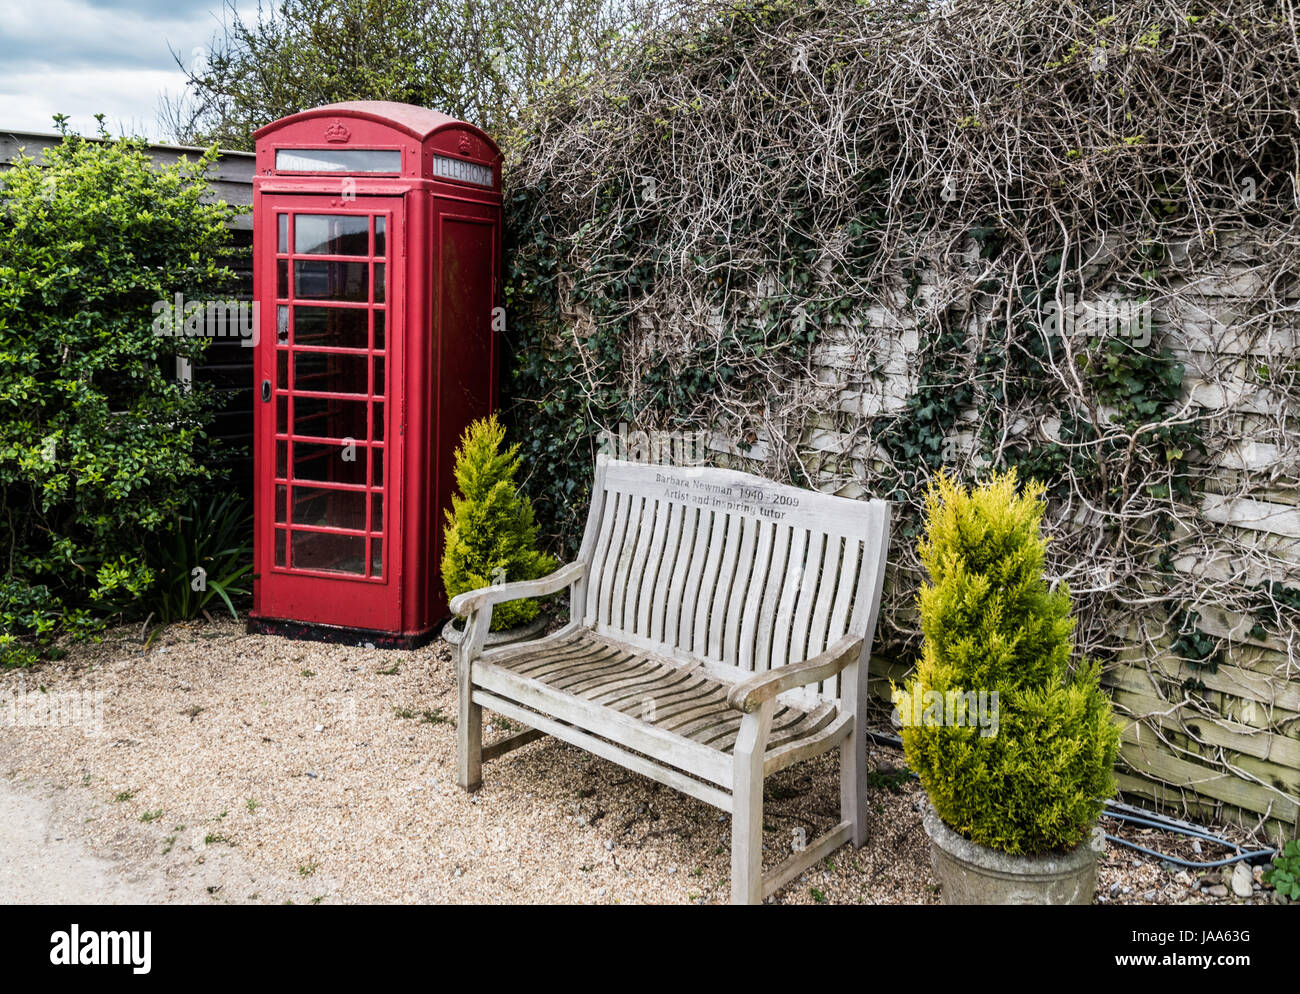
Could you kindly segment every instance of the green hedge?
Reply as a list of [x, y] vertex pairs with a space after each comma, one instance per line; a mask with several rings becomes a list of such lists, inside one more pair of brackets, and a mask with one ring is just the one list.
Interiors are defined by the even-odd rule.
[[204, 465], [211, 397], [200, 387], [187, 392], [174, 381], [175, 357], [201, 356], [206, 339], [155, 335], [156, 302], [206, 299], [229, 290], [234, 274], [220, 263], [235, 208], [201, 202], [214, 149], [197, 160], [156, 169], [140, 140], [88, 139], [65, 132], [64, 141], [46, 151], [42, 161], [20, 156], [0, 184], [0, 494], [5, 512], [0, 521], [0, 622], [0, 664], [21, 665], [37, 660], [58, 630], [85, 631], [109, 615], [136, 610], [156, 579], [144, 555], [152, 540], [212, 476]]

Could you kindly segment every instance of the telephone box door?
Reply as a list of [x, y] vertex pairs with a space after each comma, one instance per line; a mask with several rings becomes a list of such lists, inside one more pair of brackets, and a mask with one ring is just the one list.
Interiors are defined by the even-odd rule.
[[401, 472], [401, 386], [403, 380], [403, 200], [399, 197], [343, 197], [265, 194], [258, 238], [259, 328], [255, 430], [257, 615], [356, 628], [396, 630], [400, 627]]

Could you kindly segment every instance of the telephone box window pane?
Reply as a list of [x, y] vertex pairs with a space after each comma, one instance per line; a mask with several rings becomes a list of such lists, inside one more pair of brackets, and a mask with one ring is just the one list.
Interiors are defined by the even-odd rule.
[[366, 439], [366, 402], [362, 400], [343, 400], [332, 398], [295, 397], [294, 435], [334, 439], [353, 438], [361, 441]]
[[276, 149], [276, 171], [289, 172], [399, 173], [401, 169], [401, 149]]
[[296, 351], [294, 361], [294, 392], [309, 391], [366, 395], [368, 391], [367, 370], [367, 359], [366, 355], [304, 352]]
[[334, 469], [332, 461], [341, 451], [341, 445], [311, 445], [298, 441], [294, 447], [294, 460], [293, 477], [295, 481], [335, 482], [332, 477]]
[[383, 302], [385, 299], [385, 265], [382, 263], [375, 263], [375, 302]]
[[276, 266], [277, 275], [276, 286], [276, 294], [279, 299], [288, 299], [288, 264], [287, 260], [278, 260]]
[[332, 443], [312, 443], [299, 441], [295, 443], [294, 480], [361, 485], [365, 485], [365, 448], [359, 445], [346, 445], [342, 442]]
[[[279, 485], [276, 488], [275, 513], [275, 522], [279, 524], [286, 523], [287, 486]], [[281, 535], [281, 547], [283, 543]]]
[[384, 438], [384, 405], [381, 403], [374, 403], [372, 415], [373, 423], [373, 439], [381, 442]]
[[384, 359], [381, 357], [374, 357], [374, 394], [381, 397], [385, 392], [384, 367]]
[[385, 311], [381, 310], [373, 310], [374, 318], [374, 334], [375, 336], [373, 348], [377, 351], [383, 351], [385, 347]]
[[320, 307], [297, 306], [295, 310], [295, 344], [326, 348], [367, 348], [367, 312], [366, 308]]
[[364, 530], [365, 526], [365, 491], [334, 490], [313, 487], [295, 486], [293, 492], [293, 524]]
[[357, 574], [364, 574], [365, 537], [298, 531], [292, 533], [292, 564], [294, 568], [300, 569], [330, 571]]
[[274, 533], [275, 556], [274, 559], [275, 566], [280, 567], [286, 567], [286, 549], [287, 535], [285, 529], [277, 528]]
[[[276, 414], [277, 420], [275, 426], [275, 430], [276, 434], [282, 434], [287, 433], [289, 425], [288, 408], [289, 410], [288, 397], [285, 395], [279, 395], [276, 400]], [[283, 471], [277, 475], [284, 476]]]
[[287, 477], [287, 442], [280, 441], [276, 443], [276, 477], [282, 479]]
[[382, 216], [375, 216], [375, 238], [374, 255], [382, 257], [386, 255], [386, 218]]
[[371, 542], [372, 553], [371, 564], [371, 572], [374, 577], [382, 577], [382, 539], [373, 539]]
[[371, 500], [372, 515], [371, 526], [371, 531], [376, 532], [382, 532], [383, 528], [383, 497], [382, 493], [373, 493]]
[[380, 448], [372, 448], [372, 472], [371, 485], [378, 488], [384, 486], [383, 460], [384, 458], [384, 450]]
[[369, 217], [365, 215], [314, 215], [300, 214], [295, 216], [295, 235], [296, 255], [318, 255], [369, 256]]
[[294, 282], [295, 296], [302, 298], [327, 299], [349, 301], [366, 301], [368, 297], [367, 262], [314, 261], [294, 260]]
[[281, 253], [289, 253], [288, 236], [288, 215], [284, 214], [277, 214], [278, 232], [278, 236], [277, 251]]
[[277, 344], [288, 344], [289, 324], [289, 308], [285, 305], [281, 305], [277, 307], [277, 317], [276, 336]]
[[277, 353], [277, 388], [283, 390], [288, 390], [288, 352], [280, 349]]

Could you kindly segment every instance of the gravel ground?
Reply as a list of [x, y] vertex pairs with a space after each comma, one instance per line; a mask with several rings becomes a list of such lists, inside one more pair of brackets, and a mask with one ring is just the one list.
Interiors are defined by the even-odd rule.
[[[455, 676], [451, 649], [440, 641], [417, 651], [368, 650], [249, 634], [226, 622], [171, 626], [143, 647], [136, 632], [122, 629], [32, 673], [0, 674], [0, 709], [21, 696], [20, 720], [37, 703], [101, 702], [101, 711], [77, 727], [13, 726], [0, 710], [0, 776], [13, 783], [0, 794], [0, 901], [61, 900], [258, 903], [722, 903], [729, 897], [729, 819], [711, 807], [553, 739], [543, 739], [485, 766], [483, 790], [470, 796], [455, 786]], [[920, 811], [923, 796], [916, 781], [898, 773], [900, 752], [874, 747], [869, 842], [861, 851], [843, 848], [772, 898], [775, 903], [938, 903]], [[777, 864], [800, 836], [810, 840], [833, 825], [838, 815], [838, 761], [835, 753], [785, 770], [768, 780], [765, 807], [765, 862]], [[1152, 858], [1113, 847], [1100, 869], [1099, 900], [1110, 903], [1174, 903], [1224, 900], [1209, 889], [1224, 884], [1180, 877]], [[509, 721], [487, 714], [486, 740], [510, 733]], [[1176, 852], [1176, 838], [1159, 832], [1153, 849]]]

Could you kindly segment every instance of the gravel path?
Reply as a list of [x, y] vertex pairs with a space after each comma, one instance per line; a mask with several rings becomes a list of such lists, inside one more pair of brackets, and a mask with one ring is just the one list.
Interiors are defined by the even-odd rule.
[[[78, 725], [0, 727], [0, 901], [528, 903], [720, 903], [729, 897], [729, 819], [714, 809], [553, 739], [544, 739], [485, 766], [484, 789], [470, 796], [455, 786], [455, 678], [451, 651], [443, 642], [413, 652], [371, 650], [250, 635], [231, 621], [170, 627], [146, 647], [125, 629], [33, 673], [0, 673], [0, 710], [16, 700], [19, 719], [51, 704]], [[860, 851], [842, 848], [773, 898], [778, 903], [936, 903], [918, 783], [894, 772], [902, 754], [873, 748], [871, 841]], [[783, 771], [767, 781], [764, 860], [775, 865], [799, 838], [813, 839], [838, 819], [838, 761], [833, 754]], [[1126, 850], [1102, 866], [1102, 895], [1114, 901], [1146, 896], [1163, 904], [1196, 897], [1152, 860], [1131, 860]], [[505, 720], [486, 714], [487, 740], [513, 730]]]

